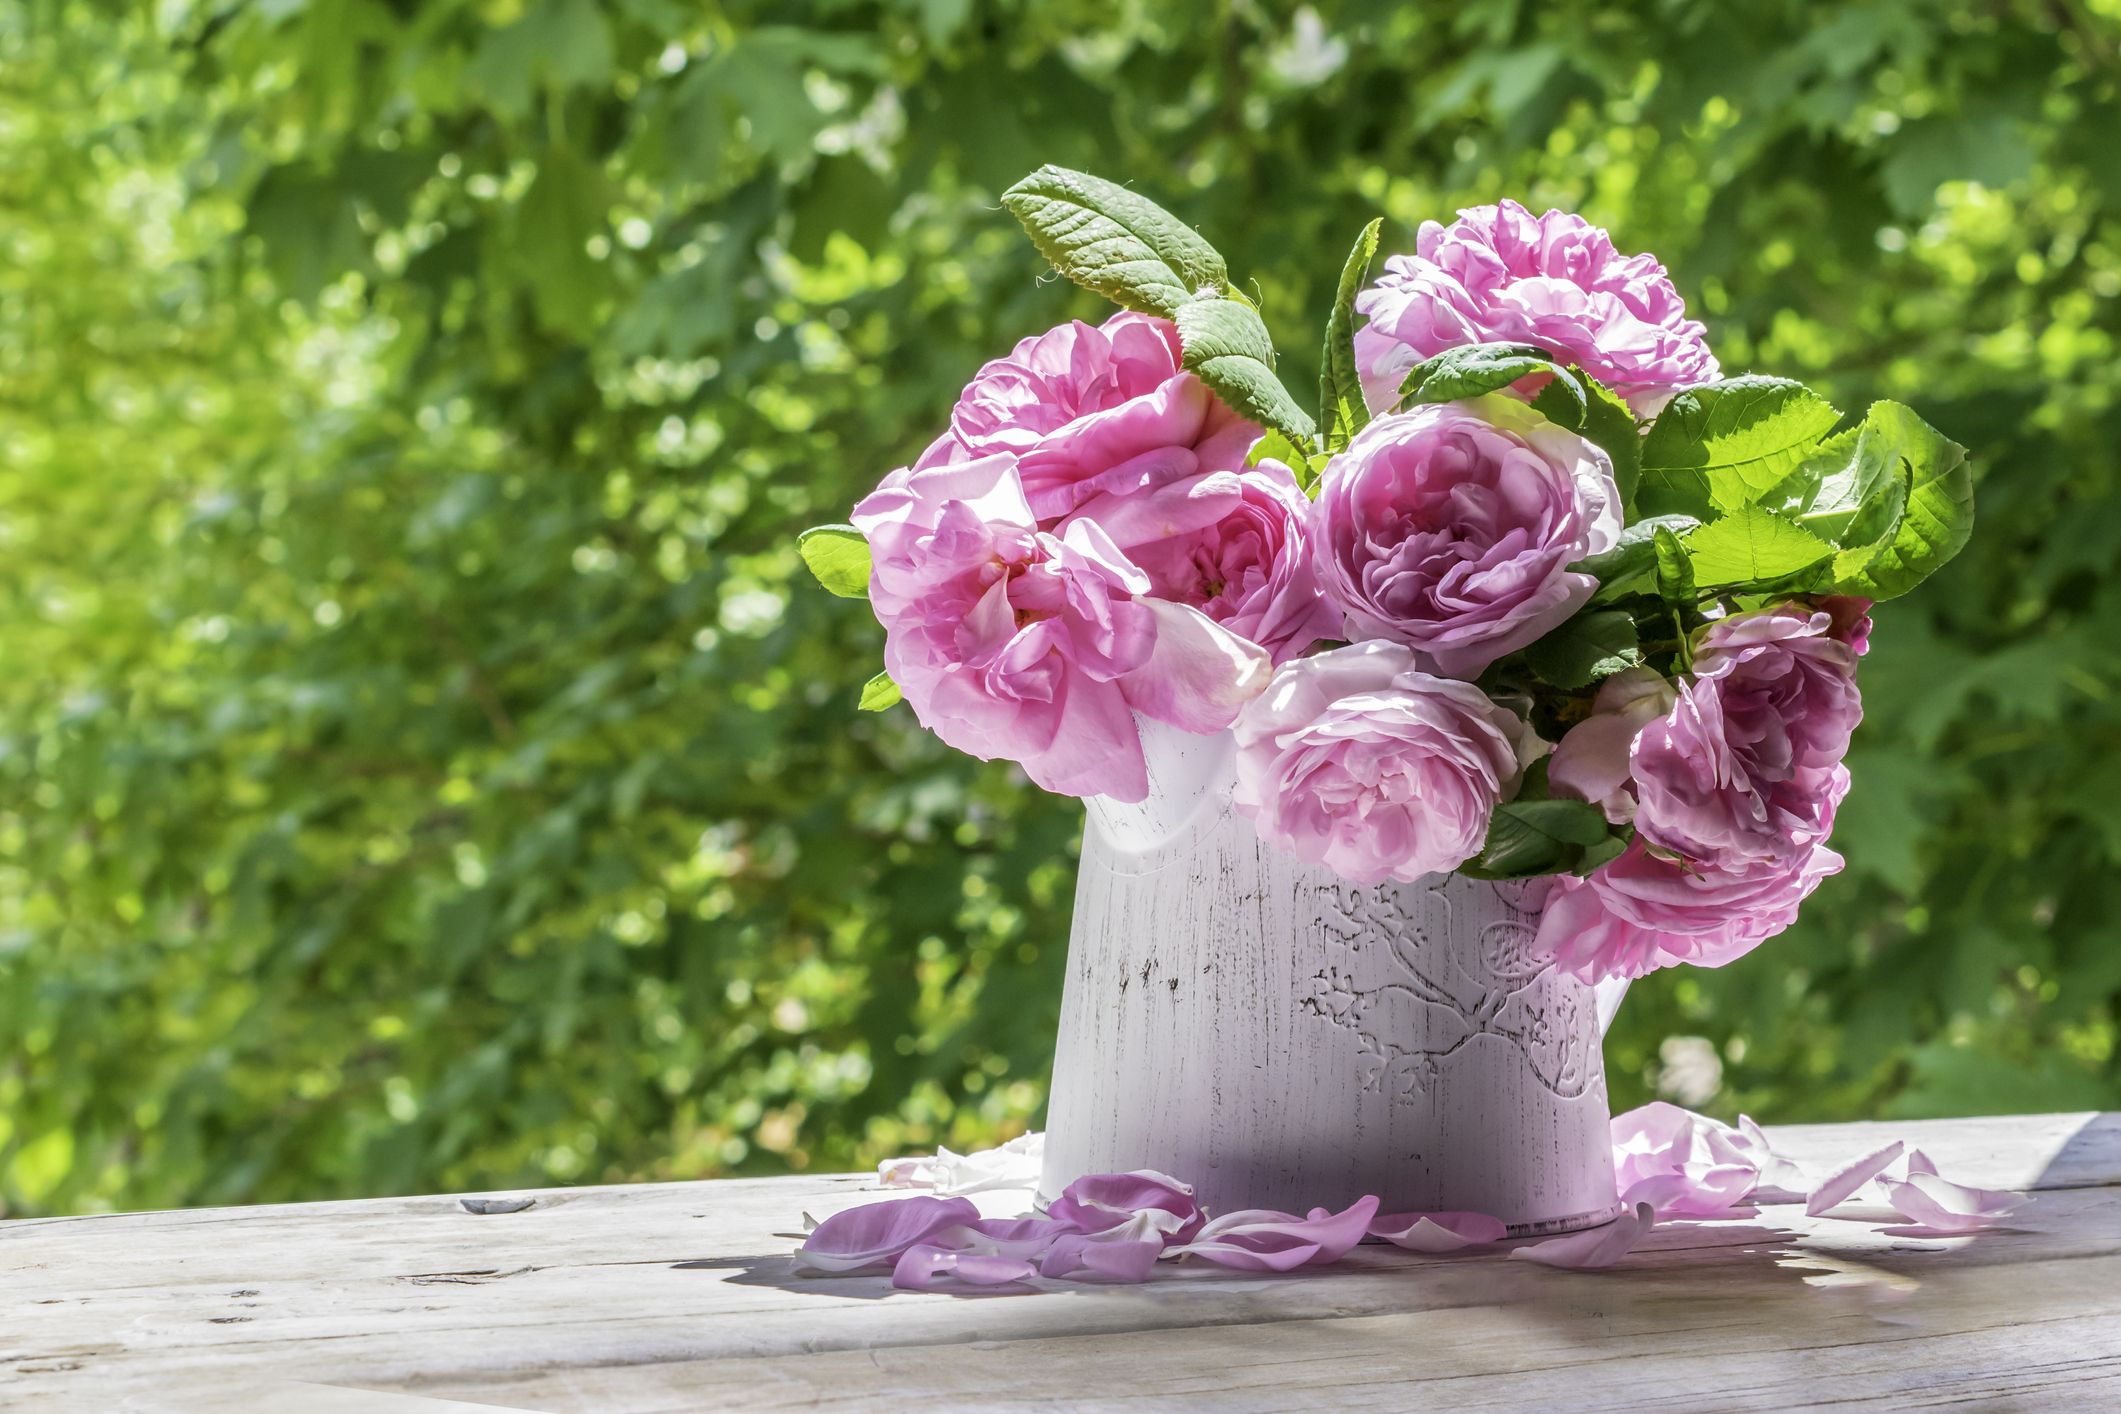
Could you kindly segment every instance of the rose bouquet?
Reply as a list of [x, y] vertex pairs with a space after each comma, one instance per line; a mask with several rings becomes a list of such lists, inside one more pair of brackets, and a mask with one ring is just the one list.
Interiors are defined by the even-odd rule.
[[984, 759], [1008, 758], [1049, 791], [1139, 802], [1149, 789], [1140, 722], [1235, 738], [1235, 805], [1267, 843], [1364, 885], [1454, 871], [1486, 879], [1553, 877], [1534, 948], [1586, 981], [1733, 959], [1790, 924], [1804, 898], [1842, 864], [1826, 842], [1850, 780], [1842, 760], [1862, 708], [1855, 680], [1875, 601], [1905, 593], [1957, 552], [1972, 529], [1972, 490], [1964, 452], [1898, 403], [1878, 402], [1854, 423], [1800, 382], [1724, 372], [1654, 257], [1618, 255], [1606, 233], [1575, 215], [1502, 203], [1422, 225], [1413, 254], [1390, 256], [1367, 287], [1381, 223], [1364, 229], [1341, 273], [1327, 324], [1316, 420], [1283, 387], [1262, 316], [1203, 237], [1139, 195], [1095, 177], [1047, 166], [1008, 191], [1003, 201], [1061, 273], [1123, 307], [1099, 326], [1075, 322], [1024, 340], [974, 375], [937, 440], [855, 506], [850, 524], [807, 531], [801, 553], [828, 590], [868, 600], [886, 630], [885, 669], [861, 695], [870, 710], [904, 701], [945, 742]]

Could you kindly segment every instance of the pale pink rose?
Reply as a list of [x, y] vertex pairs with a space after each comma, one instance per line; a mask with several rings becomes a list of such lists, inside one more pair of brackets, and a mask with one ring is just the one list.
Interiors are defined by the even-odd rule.
[[[1843, 858], [1820, 843], [1791, 860], [1725, 868], [1676, 862], [1651, 851], [1640, 834], [1622, 854], [1587, 877], [1556, 876], [1546, 900], [1534, 946], [1538, 955], [1551, 958], [1559, 969], [1592, 984], [1613, 977], [1636, 977], [1676, 963], [1721, 967], [1794, 923], [1800, 906], [1824, 879], [1841, 870]], [[1819, 802], [1819, 817], [1807, 824], [1807, 831], [1824, 840], [1848, 778], [1843, 771], [1833, 792]]]
[[1128, 497], [1102, 495], [1084, 504], [1076, 515], [1095, 521], [1149, 577], [1155, 596], [1197, 607], [1227, 629], [1266, 648], [1276, 664], [1298, 655], [1318, 641], [1342, 636], [1342, 616], [1320, 587], [1312, 553], [1308, 502], [1289, 469], [1276, 461], [1265, 461], [1245, 472], [1221, 472]]
[[[1631, 759], [1639, 833], [1653, 846], [1688, 860], [1730, 871], [1756, 864], [1787, 865], [1806, 857], [1831, 825], [1831, 810], [1821, 811], [1820, 801], [1846, 791], [1846, 773], [1841, 763], [1863, 710], [1855, 680], [1856, 652], [1837, 632], [1833, 611], [1792, 603], [1717, 621], [1704, 629], [1694, 656], [1692, 682], [1683, 682], [1669, 714], [1644, 726], [1634, 740]], [[1849, 636], [1869, 622], [1858, 613], [1839, 628]]]
[[1460, 403], [1424, 405], [1371, 422], [1326, 468], [1314, 509], [1320, 579], [1347, 616], [1352, 636], [1386, 638], [1417, 650], [1426, 669], [1451, 677], [1474, 678], [1496, 659], [1528, 645], [1571, 616], [1595, 592], [1598, 581], [1567, 566], [1613, 546], [1621, 530], [1621, 504], [1610, 461], [1600, 448], [1513, 400], [1497, 396]]
[[1237, 720], [1235, 806], [1265, 841], [1360, 884], [1413, 880], [1452, 869], [1482, 849], [1494, 805], [1515, 795], [1525, 766], [1541, 747], [1525, 722], [1471, 685], [1422, 673], [1406, 647], [1374, 639], [1285, 664]]
[[1605, 679], [1594, 700], [1592, 715], [1568, 730], [1549, 759], [1548, 780], [1554, 794], [1597, 804], [1610, 822], [1623, 825], [1633, 819], [1636, 809], [1630, 761], [1633, 740], [1644, 726], [1666, 715], [1678, 695], [1670, 683], [1652, 669], [1634, 667]]
[[952, 746], [980, 758], [1017, 761], [1037, 784], [1058, 793], [1141, 801], [1147, 794], [1146, 769], [1133, 712], [1195, 733], [1221, 730], [1264, 681], [1270, 667], [1265, 653], [1191, 607], [1151, 598], [1148, 579], [1091, 520], [1072, 521], [1059, 536], [1037, 528], [1009, 453], [894, 473], [855, 509], [852, 520], [871, 545], [871, 604], [886, 629], [885, 666], [922, 723]]
[[1450, 226], [1425, 221], [1418, 232], [1415, 255], [1390, 255], [1377, 283], [1357, 297], [1357, 309], [1369, 322], [1356, 336], [1356, 355], [1366, 399], [1374, 411], [1392, 407], [1406, 374], [1418, 363], [1451, 347], [1492, 342], [1532, 344], [1579, 365], [1624, 398], [1641, 417], [1654, 416], [1678, 389], [1715, 380], [1720, 372], [1699, 322], [1686, 318], [1684, 305], [1663, 266], [1651, 255], [1618, 256], [1607, 232], [1570, 213], [1552, 210], [1537, 218], [1513, 200], [1464, 210]]
[[950, 430], [921, 456], [919, 468], [1004, 452], [1014, 454], [1028, 503], [1043, 530], [1098, 496], [1123, 498], [1220, 471], [1238, 471], [1263, 432], [1217, 399], [1195, 375], [1182, 370], [1176, 327], [1164, 319], [1123, 311], [1094, 328], [1077, 320], [1020, 342], [1008, 356], [986, 364], [964, 391], [952, 414]]

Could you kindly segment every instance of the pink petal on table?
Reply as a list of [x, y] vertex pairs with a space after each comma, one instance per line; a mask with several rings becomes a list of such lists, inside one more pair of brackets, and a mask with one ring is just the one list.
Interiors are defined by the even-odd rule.
[[1270, 1210], [1241, 1210], [1208, 1221], [1190, 1243], [1168, 1249], [1171, 1256], [1198, 1256], [1219, 1265], [1246, 1270], [1285, 1271], [1304, 1265], [1319, 1265], [1335, 1261], [1359, 1244], [1376, 1212], [1379, 1199], [1366, 1195], [1338, 1214], [1316, 1207], [1305, 1218]]
[[960, 1155], [944, 1147], [932, 1155], [916, 1155], [886, 1160], [878, 1166], [878, 1182], [883, 1187], [926, 1189], [944, 1197], [1003, 1188], [1035, 1189], [1043, 1157], [1043, 1133], [1033, 1132], [1016, 1137], [995, 1148]]
[[910, 1248], [929, 1241], [938, 1231], [979, 1221], [979, 1212], [969, 1199], [919, 1196], [865, 1204], [833, 1215], [817, 1225], [794, 1256], [798, 1268], [812, 1273], [842, 1275], [891, 1266]]
[[1757, 1184], [1760, 1170], [1745, 1136], [1737, 1129], [1660, 1100], [1613, 1117], [1611, 1127], [1615, 1176], [1622, 1195], [1637, 1193], [1657, 1206], [1660, 1216], [1708, 1217], [1723, 1214], [1750, 1196]]
[[1656, 1211], [1649, 1202], [1641, 1202], [1634, 1205], [1610, 1223], [1597, 1228], [1552, 1238], [1513, 1250], [1509, 1257], [1566, 1269], [1593, 1270], [1610, 1267], [1626, 1256], [1655, 1225]]
[[953, 1283], [979, 1287], [1003, 1285], [1023, 1281], [1036, 1275], [1036, 1269], [1028, 1262], [1019, 1259], [982, 1254], [951, 1251], [928, 1245], [916, 1245], [903, 1253], [895, 1264], [891, 1283], [896, 1288], [918, 1291], [934, 1291]]
[[1757, 1184], [1757, 1171], [1748, 1164], [1690, 1166], [1673, 1172], [1649, 1175], [1630, 1185], [1621, 1196], [1630, 1207], [1641, 1202], [1651, 1203], [1659, 1218], [1707, 1218], [1725, 1215], [1752, 1196]]
[[1801, 1202], [1811, 1187], [1809, 1179], [1801, 1167], [1774, 1150], [1762, 1128], [1748, 1116], [1741, 1114], [1738, 1121], [1738, 1146], [1758, 1168], [1760, 1177], [1753, 1194], [1756, 1201], [1773, 1202]]
[[1846, 1165], [1821, 1182], [1807, 1197], [1805, 1211], [1808, 1216], [1821, 1216], [1836, 1207], [1873, 1179], [1879, 1176], [1904, 1150], [1904, 1142], [1896, 1140]]
[[1101, 1240], [1099, 1236], [1078, 1233], [1061, 1237], [1044, 1254], [1040, 1263], [1040, 1274], [1046, 1277], [1081, 1281], [1096, 1280], [1120, 1283], [1139, 1283], [1145, 1281], [1165, 1248], [1161, 1238], [1153, 1237], [1140, 1240]]
[[1892, 1207], [1915, 1225], [1940, 1233], [1973, 1232], [1990, 1226], [2013, 1213], [2026, 1199], [2013, 1193], [1975, 1188], [1953, 1183], [1938, 1176], [1931, 1165], [1919, 1170], [1911, 1160], [1906, 1180], [1882, 1179], [1881, 1184]]
[[930, 1245], [958, 1251], [1034, 1260], [1050, 1248], [1059, 1239], [1078, 1231], [1070, 1224], [1046, 1218], [1027, 1217], [1008, 1219], [981, 1218], [958, 1227], [939, 1229], [929, 1239]]
[[1940, 1175], [1934, 1162], [1924, 1151], [1917, 1149], [1909, 1151], [1906, 1162], [1906, 1174], [1911, 1177], [1917, 1174]]
[[1499, 1220], [1485, 1214], [1457, 1211], [1378, 1215], [1369, 1225], [1368, 1235], [1410, 1251], [1439, 1254], [1497, 1242], [1506, 1237], [1507, 1227]]
[[1072, 1182], [1048, 1208], [1048, 1216], [1089, 1234], [1133, 1223], [1136, 1238], [1153, 1231], [1174, 1241], [1188, 1240], [1199, 1231], [1206, 1217], [1194, 1198], [1191, 1185], [1154, 1171], [1145, 1170], [1123, 1173], [1086, 1175]]

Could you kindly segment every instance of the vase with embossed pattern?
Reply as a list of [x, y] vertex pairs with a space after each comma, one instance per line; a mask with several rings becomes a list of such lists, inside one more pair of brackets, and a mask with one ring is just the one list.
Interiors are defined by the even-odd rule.
[[1211, 1211], [1261, 1207], [1298, 1212], [1377, 1194], [1385, 1212], [1457, 1210], [1490, 1213], [1518, 1237], [1594, 1226], [1618, 1214], [1600, 1038], [1617, 1000], [1529, 960], [1544, 886], [1539, 880], [1493, 883], [1451, 875], [1364, 888], [1262, 843], [1231, 807], [1232, 751], [1229, 736], [1194, 736], [1144, 722], [1152, 792], [1141, 806], [1089, 800], [1048, 1120], [1042, 1195], [1049, 1197], [1079, 1174], [1151, 1168], [1188, 1180]]

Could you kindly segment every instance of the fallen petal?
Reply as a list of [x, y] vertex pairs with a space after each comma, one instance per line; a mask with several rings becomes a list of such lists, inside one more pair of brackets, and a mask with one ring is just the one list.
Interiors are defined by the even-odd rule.
[[940, 1195], [960, 1195], [997, 1189], [1035, 1189], [1043, 1162], [1044, 1133], [1033, 1132], [1015, 1137], [998, 1147], [963, 1155], [941, 1147], [934, 1156], [909, 1156], [886, 1161], [878, 1166], [878, 1181], [882, 1187], [927, 1189]]
[[1883, 1180], [1881, 1184], [1892, 1207], [1915, 1225], [1940, 1233], [1962, 1233], [1988, 1228], [2014, 1212], [2025, 1200], [2016, 1194], [1968, 1187], [1943, 1180], [1932, 1168], [1917, 1170], [1911, 1161], [1907, 1180]]
[[1160, 1238], [1131, 1241], [1102, 1240], [1099, 1236], [1072, 1234], [1057, 1240], [1046, 1252], [1040, 1262], [1040, 1274], [1047, 1277], [1080, 1281], [1097, 1280], [1118, 1283], [1139, 1283], [1145, 1281], [1165, 1248]]
[[794, 1256], [799, 1269], [814, 1273], [839, 1275], [892, 1266], [910, 1248], [927, 1242], [941, 1230], [976, 1223], [980, 1215], [969, 1199], [919, 1196], [865, 1204], [831, 1216], [817, 1225]]
[[1012, 1258], [947, 1250], [927, 1245], [916, 1245], [903, 1252], [893, 1269], [892, 1284], [896, 1288], [918, 1291], [933, 1291], [953, 1283], [981, 1287], [1002, 1285], [1023, 1281], [1037, 1274], [1029, 1262]]
[[1242, 1210], [1208, 1221], [1190, 1243], [1168, 1249], [1170, 1256], [1198, 1256], [1219, 1265], [1246, 1270], [1286, 1271], [1300, 1266], [1325, 1264], [1339, 1259], [1361, 1242], [1376, 1211], [1379, 1199], [1365, 1195], [1337, 1215], [1319, 1207], [1303, 1218], [1270, 1210]]
[[1634, 1205], [1610, 1223], [1598, 1228], [1559, 1236], [1513, 1250], [1509, 1257], [1565, 1269], [1594, 1270], [1610, 1267], [1626, 1256], [1654, 1226], [1657, 1214], [1649, 1202], [1641, 1202]]
[[1072, 1182], [1048, 1208], [1048, 1216], [1089, 1234], [1130, 1225], [1129, 1239], [1144, 1237], [1151, 1231], [1173, 1241], [1187, 1241], [1200, 1231], [1205, 1218], [1189, 1184], [1149, 1169], [1125, 1173], [1087, 1175]]
[[940, 1159], [950, 1151], [944, 1150], [934, 1156], [905, 1156], [881, 1161], [878, 1166], [878, 1186], [885, 1188], [931, 1189], [935, 1186]]
[[1624, 1199], [1653, 1202], [1662, 1217], [1705, 1217], [1721, 1215], [1751, 1196], [1759, 1182], [1760, 1164], [1745, 1133], [1667, 1102], [1657, 1101], [1614, 1117], [1611, 1124], [1615, 1178]]
[[1506, 1236], [1507, 1228], [1500, 1220], [1482, 1213], [1446, 1211], [1442, 1212], [1380, 1215], [1370, 1223], [1368, 1235], [1410, 1251], [1439, 1254], [1498, 1242]]
[[1740, 1114], [1738, 1125], [1738, 1146], [1756, 1166], [1760, 1176], [1753, 1195], [1758, 1202], [1802, 1202], [1812, 1185], [1809, 1177], [1799, 1165], [1774, 1150], [1762, 1128], [1748, 1116]]
[[1904, 1142], [1896, 1140], [1846, 1165], [1821, 1182], [1807, 1197], [1805, 1211], [1808, 1216], [1820, 1216], [1832, 1210], [1885, 1170], [1904, 1150]]
[[939, 1229], [928, 1239], [929, 1245], [956, 1251], [1034, 1260], [1053, 1246], [1056, 1240], [1077, 1232], [1072, 1225], [1047, 1218], [1027, 1217], [1008, 1219], [979, 1219], [961, 1226]]
[[1653, 1174], [1630, 1185], [1621, 1196], [1630, 1207], [1642, 1202], [1650, 1203], [1660, 1218], [1706, 1218], [1726, 1215], [1752, 1195], [1757, 1185], [1757, 1171], [1747, 1164], [1727, 1164], [1688, 1168], [1664, 1174]]

